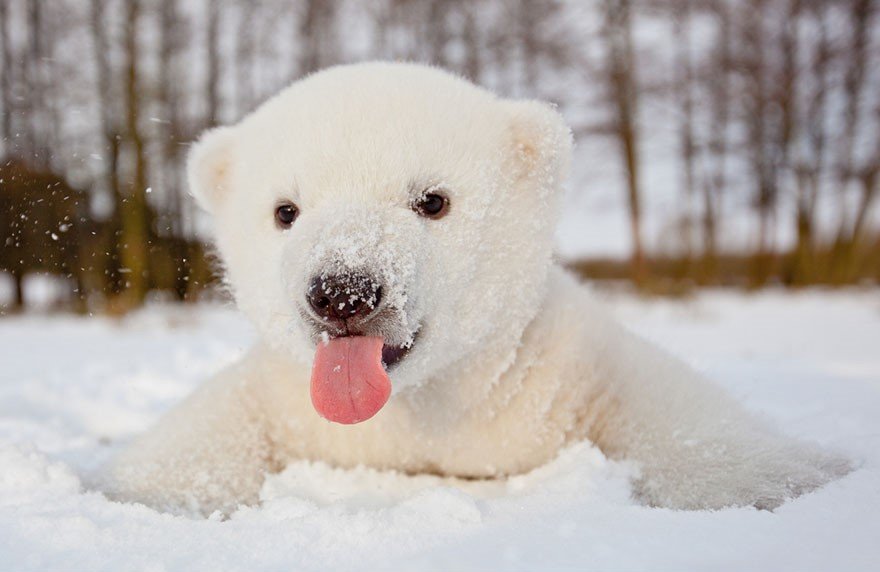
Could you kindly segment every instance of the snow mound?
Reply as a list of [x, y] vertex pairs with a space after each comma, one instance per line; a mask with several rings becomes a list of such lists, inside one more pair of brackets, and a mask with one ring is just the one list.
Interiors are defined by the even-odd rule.
[[0, 474], [0, 506], [26, 503], [34, 499], [77, 494], [80, 490], [80, 482], [69, 467], [62, 463], [50, 461], [46, 456], [28, 447], [26, 448], [8, 445], [0, 445], [0, 466], [3, 470]]

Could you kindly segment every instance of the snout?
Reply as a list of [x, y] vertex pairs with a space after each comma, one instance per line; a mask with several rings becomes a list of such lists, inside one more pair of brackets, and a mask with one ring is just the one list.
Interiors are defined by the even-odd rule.
[[366, 318], [378, 308], [382, 298], [382, 287], [378, 280], [365, 274], [343, 273], [344, 274], [324, 275], [315, 276], [311, 279], [306, 296], [309, 306], [318, 317], [326, 321], [343, 322], [356, 318], [362, 320]]
[[320, 206], [305, 214], [297, 222], [299, 236], [285, 245], [282, 277], [286, 304], [296, 313], [290, 325], [298, 341], [307, 341], [311, 349], [337, 339], [361, 337], [382, 338], [382, 362], [389, 367], [403, 360], [421, 327], [424, 316], [421, 275], [418, 271], [421, 251], [419, 245], [420, 220], [407, 210], [379, 208], [358, 204], [343, 205]]

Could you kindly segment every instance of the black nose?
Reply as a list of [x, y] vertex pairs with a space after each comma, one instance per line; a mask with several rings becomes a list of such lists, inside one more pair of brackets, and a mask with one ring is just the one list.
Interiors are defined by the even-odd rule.
[[355, 274], [339, 274], [341, 275], [316, 276], [310, 282], [307, 294], [309, 304], [316, 314], [322, 318], [344, 320], [349, 318], [366, 316], [377, 308], [381, 299], [381, 285], [374, 279], [367, 276]]

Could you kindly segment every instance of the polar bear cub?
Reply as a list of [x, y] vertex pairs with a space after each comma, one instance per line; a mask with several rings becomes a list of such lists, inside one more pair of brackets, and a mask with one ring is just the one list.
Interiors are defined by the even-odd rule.
[[742, 504], [771, 509], [848, 471], [848, 462], [775, 433], [753, 418], [721, 390], [671, 356], [622, 329], [552, 257], [552, 234], [572, 140], [560, 115], [542, 102], [505, 100], [438, 69], [408, 64], [371, 63], [331, 68], [294, 83], [236, 125], [209, 130], [191, 150], [188, 182], [200, 205], [210, 213], [227, 282], [240, 308], [258, 328], [261, 340], [241, 361], [220, 373], [116, 457], [102, 472], [103, 488], [112, 498], [142, 502], [162, 510], [210, 513], [256, 502], [265, 475], [296, 459], [322, 460], [341, 467], [364, 466], [488, 479], [527, 471], [549, 461], [564, 445], [587, 438], [611, 458], [630, 459], [640, 467], [632, 494], [644, 504], [685, 509], [711, 509]]

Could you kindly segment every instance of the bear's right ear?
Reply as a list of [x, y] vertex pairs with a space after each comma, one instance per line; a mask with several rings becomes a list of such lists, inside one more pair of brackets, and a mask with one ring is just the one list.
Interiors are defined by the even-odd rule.
[[202, 208], [210, 212], [214, 209], [224, 194], [228, 192], [229, 177], [233, 159], [234, 142], [233, 127], [218, 127], [205, 132], [192, 147], [189, 152], [187, 162], [187, 174], [190, 192]]

